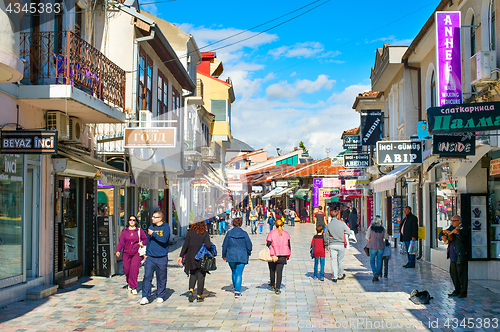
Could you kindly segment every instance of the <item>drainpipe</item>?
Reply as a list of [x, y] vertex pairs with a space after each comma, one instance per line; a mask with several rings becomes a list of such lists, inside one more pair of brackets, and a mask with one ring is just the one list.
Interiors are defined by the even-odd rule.
[[134, 39], [133, 62], [133, 66], [132, 73], [133, 77], [132, 96], [132, 112], [137, 118], [137, 105], [138, 83], [138, 76], [139, 76], [137, 72], [138, 68], [139, 50], [139, 43], [141, 42], [148, 41], [154, 39], [155, 35], [155, 25], [150, 25], [151, 31], [150, 35], [143, 37]]
[[[418, 104], [417, 108], [418, 112], [418, 121], [422, 121], [422, 102], [421, 79], [421, 68], [417, 67], [413, 67], [408, 65], [408, 59], [404, 59], [404, 68], [406, 69], [413, 70], [417, 72], [417, 77], [418, 81], [417, 86], [418, 87], [417, 92], [417, 100]], [[422, 178], [422, 164], [419, 167], [419, 175], [418, 173], [419, 184], [417, 187], [417, 191], [418, 213], [419, 227], [422, 227], [424, 225], [423, 220], [423, 198], [422, 189], [420, 185]], [[422, 239], [419, 239], [419, 255], [416, 259], [421, 259], [423, 254], [423, 243]]]

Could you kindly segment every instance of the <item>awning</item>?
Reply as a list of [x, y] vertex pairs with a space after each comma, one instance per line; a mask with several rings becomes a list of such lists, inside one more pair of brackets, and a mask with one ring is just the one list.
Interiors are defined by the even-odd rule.
[[[58, 154], [64, 157], [68, 158], [67, 164], [56, 170], [58, 173], [81, 176], [88, 176], [93, 177], [100, 171], [102, 184], [117, 185], [127, 185], [130, 178], [129, 173], [120, 170], [82, 152], [79, 152], [59, 145], [58, 150]], [[77, 166], [74, 162], [75, 162], [84, 166]]]
[[272, 190], [268, 193], [263, 196], [262, 199], [263, 200], [268, 200], [275, 195], [275, 194], [280, 192], [284, 190], [283, 189], [282, 187], [276, 187], [276, 188]]
[[277, 192], [276, 193], [271, 196], [274, 197], [280, 196], [293, 190], [295, 188], [287, 188], [287, 189]]
[[223, 191], [224, 191], [226, 194], [228, 190], [229, 191], [230, 190], [226, 187], [218, 183], [212, 179], [208, 176], [204, 174], [203, 173], [203, 177], [207, 179], [208, 180], [210, 184]]
[[396, 168], [387, 174], [380, 178], [372, 182], [372, 186], [373, 192], [380, 192], [393, 189], [395, 188], [396, 181], [418, 165], [403, 165]]
[[294, 194], [294, 198], [297, 198], [302, 199], [308, 201], [310, 201], [311, 197], [310, 199], [309, 189], [300, 189]]
[[338, 202], [340, 197], [343, 197], [339, 194], [332, 196], [325, 199], [325, 203], [329, 203]]

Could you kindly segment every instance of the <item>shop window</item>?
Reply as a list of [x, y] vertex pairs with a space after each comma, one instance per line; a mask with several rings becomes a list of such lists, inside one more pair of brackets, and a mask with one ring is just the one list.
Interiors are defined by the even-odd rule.
[[23, 164], [23, 156], [17, 155], [0, 155], [0, 195], [0, 258], [2, 262], [0, 265], [0, 279], [3, 279], [20, 275], [23, 273], [23, 262], [22, 249], [23, 243], [22, 239], [23, 231], [23, 189], [24, 185], [23, 176], [24, 171]]
[[79, 251], [80, 253], [80, 234], [81, 222], [79, 216], [79, 196], [79, 179], [75, 178], [65, 177], [63, 182], [62, 203], [63, 210], [62, 211], [64, 230], [64, 246], [63, 250], [64, 258], [64, 270], [78, 265], [80, 258]]
[[431, 99], [431, 103], [430, 107], [435, 107], [436, 105], [436, 85], [435, 72], [433, 71], [431, 75], [430, 92]]
[[451, 224], [451, 220], [454, 215], [460, 215], [460, 197], [457, 191], [458, 185], [456, 179], [451, 178], [451, 172], [448, 164], [446, 164], [436, 168], [436, 194], [435, 221], [433, 232], [433, 247], [440, 248], [446, 250], [447, 246], [444, 242], [438, 240], [437, 237], [441, 231], [448, 228]]
[[489, 172], [488, 191], [489, 195], [488, 210], [489, 226], [490, 258], [495, 259], [500, 259], [500, 151], [497, 151], [490, 153], [490, 159], [491, 157]]

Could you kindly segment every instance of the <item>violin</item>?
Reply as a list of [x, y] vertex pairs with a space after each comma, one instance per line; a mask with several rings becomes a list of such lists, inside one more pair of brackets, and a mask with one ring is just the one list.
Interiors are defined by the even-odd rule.
[[[454, 231], [444, 230], [443, 233], [442, 238], [441, 238], [442, 240], [445, 244], [449, 244], [451, 242], [453, 242], [454, 238], [454, 237], [456, 233], [451, 233]], [[457, 228], [459, 232], [460, 231], [464, 228], [463, 227], [460, 223], [460, 226]]]

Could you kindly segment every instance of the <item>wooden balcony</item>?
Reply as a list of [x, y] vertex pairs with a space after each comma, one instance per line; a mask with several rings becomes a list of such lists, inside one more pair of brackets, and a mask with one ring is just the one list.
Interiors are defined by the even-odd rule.
[[39, 33], [25, 32], [20, 33], [21, 48], [20, 56], [28, 61], [24, 73], [24, 77], [21, 82], [24, 85], [69, 85], [82, 91], [113, 108], [118, 108], [122, 113], [125, 106], [125, 71], [106, 57], [100, 51], [71, 31], [52, 31]]

